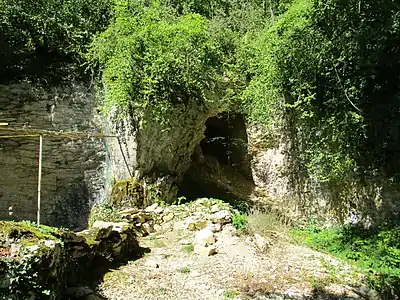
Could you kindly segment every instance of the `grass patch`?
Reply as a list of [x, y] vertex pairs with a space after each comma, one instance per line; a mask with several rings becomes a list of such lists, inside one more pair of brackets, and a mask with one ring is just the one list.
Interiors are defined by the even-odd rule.
[[238, 291], [224, 291], [224, 294], [223, 294], [226, 300], [227, 299], [235, 299], [237, 295], [238, 297], [239, 293]]
[[180, 271], [178, 272], [185, 274], [189, 274], [190, 272], [190, 268], [186, 266], [184, 267], [183, 267], [177, 270]]
[[192, 244], [188, 244], [190, 245], [185, 245], [182, 247], [182, 251], [186, 253], [193, 253], [194, 251], [194, 245]]
[[166, 244], [160, 239], [153, 239], [155, 240], [151, 240], [151, 243], [152, 247], [157, 248], [162, 248], [166, 246]]
[[289, 235], [289, 226], [286, 221], [273, 213], [267, 212], [263, 212], [257, 209], [253, 209], [247, 214], [237, 212], [232, 215], [232, 224], [237, 230], [239, 234], [244, 234], [253, 235], [257, 233], [264, 237], [279, 233], [283, 235]]
[[272, 233], [280, 233], [284, 235], [289, 235], [289, 226], [285, 220], [277, 215], [272, 213], [264, 212], [256, 209], [252, 209], [247, 218], [247, 222], [246, 231], [249, 234], [253, 234], [257, 233], [263, 236], [268, 236]]
[[111, 206], [107, 204], [97, 204], [92, 207], [89, 217], [88, 221], [89, 229], [93, 225], [95, 221], [117, 222], [119, 222], [123, 221], [123, 219], [119, 212]]
[[131, 277], [131, 275], [127, 273], [120, 269], [115, 269], [117, 270], [111, 270], [103, 276], [103, 287], [107, 288], [112, 287], [116, 285], [126, 285], [128, 284]]
[[19, 240], [19, 243], [24, 246], [28, 246], [33, 245], [37, 243], [41, 240], [58, 240], [57, 235], [63, 230], [43, 225], [38, 225], [34, 223], [27, 221], [18, 222], [10, 221], [0, 221], [0, 245], [7, 246], [8, 240], [10, 239]]
[[370, 228], [366, 229], [359, 226], [355, 226], [335, 227], [322, 229], [315, 223], [311, 223], [303, 228], [292, 229], [291, 232], [295, 240], [308, 245], [315, 249], [329, 253], [341, 259], [345, 260], [358, 267], [365, 274], [365, 278], [368, 284], [382, 295], [386, 299], [395, 299], [396, 295], [400, 294], [400, 226]]

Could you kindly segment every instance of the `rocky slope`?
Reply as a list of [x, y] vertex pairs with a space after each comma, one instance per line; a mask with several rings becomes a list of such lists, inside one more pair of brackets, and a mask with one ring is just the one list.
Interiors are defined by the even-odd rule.
[[[226, 204], [217, 200], [200, 199], [189, 204], [172, 206], [165, 208], [154, 205], [146, 209], [154, 217], [150, 225], [149, 235], [139, 238], [140, 245], [150, 249], [149, 253], [139, 260], [131, 261], [107, 273], [98, 287], [98, 295], [110, 300], [147, 299], [301, 299], [378, 299], [375, 293], [362, 284], [362, 276], [350, 266], [336, 259], [303, 246], [291, 243], [290, 238], [279, 231], [260, 230], [263, 236], [255, 232], [251, 234], [240, 234], [232, 224], [232, 216], [237, 223], [235, 212]], [[133, 212], [138, 217], [139, 212]]]

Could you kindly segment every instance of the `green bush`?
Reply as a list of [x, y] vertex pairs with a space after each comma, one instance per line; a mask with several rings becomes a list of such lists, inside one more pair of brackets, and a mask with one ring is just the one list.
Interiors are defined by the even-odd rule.
[[88, 224], [90, 228], [94, 223], [96, 221], [119, 222], [123, 221], [123, 219], [121, 215], [111, 206], [107, 204], [96, 204], [92, 207], [88, 220]]
[[247, 222], [247, 215], [237, 212], [232, 215], [232, 224], [239, 232], [243, 232], [246, 228]]
[[81, 54], [86, 51], [85, 47], [89, 44], [92, 38], [95, 33], [102, 30], [108, 25], [111, 15], [113, 0], [38, 0], [34, 1], [26, 0], [0, 0], [0, 32], [2, 35], [0, 38], [0, 54], [8, 49], [10, 52], [27, 52], [31, 51], [42, 52], [54, 52], [62, 54]]
[[181, 16], [177, 16], [171, 8], [162, 5], [156, 1], [150, 1], [148, 5], [120, 0], [115, 10], [115, 19], [106, 31], [97, 36], [91, 46], [87, 57], [91, 66], [99, 66], [103, 69], [102, 80], [105, 90], [105, 108], [118, 107], [124, 112], [134, 111], [137, 116], [147, 114], [164, 124], [176, 105], [185, 105], [190, 100], [195, 100], [202, 105], [206, 105], [216, 100], [216, 82], [223, 82], [221, 70], [224, 59], [224, 54], [217, 40], [213, 39], [208, 29], [210, 24], [207, 19], [201, 15], [192, 13]]
[[366, 280], [368, 284], [379, 292], [386, 299], [393, 299], [400, 294], [400, 227], [396, 226], [385, 228], [386, 227], [370, 228], [366, 229], [359, 226], [351, 226], [322, 229], [317, 229], [313, 224], [312, 226], [301, 229], [293, 229], [292, 233], [296, 240], [303, 242], [315, 249], [325, 251], [350, 262], [361, 268], [366, 275]]

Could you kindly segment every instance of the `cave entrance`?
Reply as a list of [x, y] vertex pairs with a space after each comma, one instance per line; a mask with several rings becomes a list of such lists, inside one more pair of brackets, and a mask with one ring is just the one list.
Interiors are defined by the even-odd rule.
[[186, 172], [179, 189], [179, 196], [183, 196], [189, 200], [204, 197], [221, 199], [227, 201], [234, 199], [239, 200], [246, 200], [248, 196], [254, 188], [254, 184], [252, 179], [250, 161], [248, 153], [248, 143], [246, 127], [244, 116], [239, 114], [229, 114], [225, 113], [208, 119], [206, 123], [205, 137], [196, 148], [192, 156], [191, 168]]

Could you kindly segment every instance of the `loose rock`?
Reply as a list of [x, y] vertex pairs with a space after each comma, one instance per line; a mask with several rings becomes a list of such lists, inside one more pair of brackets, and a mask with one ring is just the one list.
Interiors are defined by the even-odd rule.
[[213, 233], [211, 229], [209, 228], [205, 228], [205, 229], [198, 231], [195, 236], [193, 243], [194, 245], [207, 246], [212, 244], [215, 242], [215, 238]]
[[255, 240], [255, 243], [258, 249], [262, 251], [264, 251], [268, 249], [268, 245], [265, 239], [260, 235], [256, 233], [254, 236]]
[[194, 253], [205, 256], [209, 256], [213, 255], [217, 253], [216, 248], [215, 246], [207, 246], [197, 245], [197, 243], [194, 247]]

